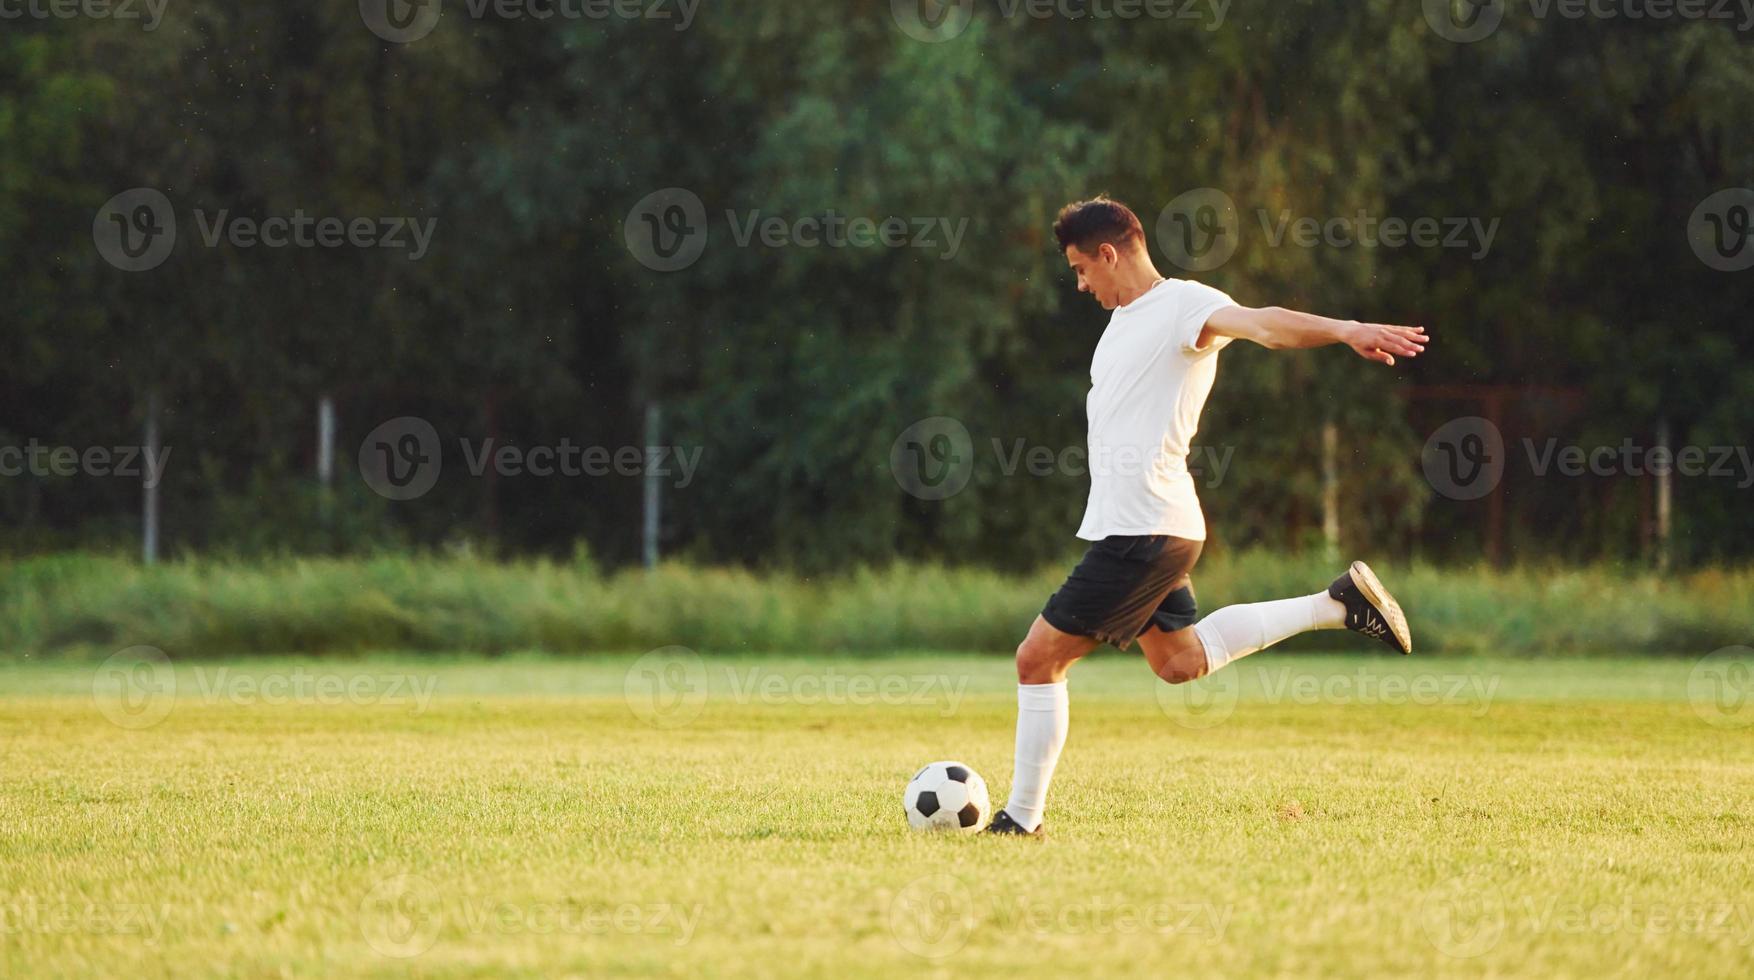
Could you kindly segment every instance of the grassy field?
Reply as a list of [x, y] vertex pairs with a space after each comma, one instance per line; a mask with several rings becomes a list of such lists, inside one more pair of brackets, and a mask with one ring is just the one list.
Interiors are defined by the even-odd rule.
[[1433, 660], [1264, 653], [1186, 689], [1160, 685], [1134, 657], [1102, 654], [1073, 672], [1073, 733], [1053, 790], [1046, 842], [917, 836], [905, 830], [899, 802], [904, 781], [925, 761], [958, 757], [986, 775], [999, 801], [1008, 785], [1015, 694], [1007, 660], [992, 657], [702, 658], [680, 648], [597, 659], [256, 659], [167, 665], [146, 649], [91, 663], [10, 661], [0, 668], [0, 975], [261, 976], [674, 976], [1293, 975], [1748, 976], [1754, 961], [1754, 714], [1743, 655], [1702, 660]]

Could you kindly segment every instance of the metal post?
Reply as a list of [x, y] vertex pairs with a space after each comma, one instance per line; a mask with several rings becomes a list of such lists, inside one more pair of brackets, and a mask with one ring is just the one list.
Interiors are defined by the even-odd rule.
[[[153, 466], [147, 466], [143, 475], [143, 510], [142, 561], [146, 566], [156, 563], [159, 541], [159, 499], [158, 488], [162, 473], [155, 473]], [[146, 460], [155, 460], [159, 458], [159, 420], [161, 404], [157, 391], [148, 394], [144, 436], [144, 451]]]
[[1331, 421], [1324, 423], [1322, 431], [1323, 509], [1323, 529], [1327, 561], [1331, 563], [1337, 561], [1340, 549], [1339, 487], [1338, 468], [1338, 433], [1336, 424]]
[[317, 475], [320, 485], [326, 489], [332, 486], [334, 465], [335, 413], [333, 399], [326, 394], [320, 397], [318, 405], [318, 434]]
[[1657, 566], [1660, 571], [1667, 571], [1670, 563], [1670, 540], [1671, 522], [1673, 458], [1670, 448], [1670, 432], [1668, 420], [1659, 421], [1658, 432], [1658, 444], [1662, 451], [1662, 457], [1669, 463], [1657, 475], [1656, 533], [1657, 539]]
[[644, 440], [647, 464], [643, 488], [642, 556], [644, 567], [648, 570], [654, 569], [658, 559], [658, 538], [660, 523], [661, 493], [660, 479], [653, 458], [661, 433], [661, 411], [659, 403], [652, 401], [646, 407]]

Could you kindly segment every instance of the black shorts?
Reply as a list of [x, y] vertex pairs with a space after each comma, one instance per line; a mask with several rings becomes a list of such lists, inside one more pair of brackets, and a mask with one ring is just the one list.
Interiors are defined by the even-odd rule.
[[1126, 650], [1138, 636], [1154, 625], [1168, 633], [1193, 625], [1198, 615], [1190, 575], [1204, 542], [1160, 535], [1145, 536], [1112, 536], [1093, 543], [1060, 589], [1049, 600], [1041, 614], [1046, 623], [1063, 632], [1092, 638]]

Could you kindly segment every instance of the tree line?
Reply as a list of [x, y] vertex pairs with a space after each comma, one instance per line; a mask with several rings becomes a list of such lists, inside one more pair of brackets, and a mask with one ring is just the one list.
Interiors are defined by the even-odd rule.
[[[1083, 501], [1083, 405], [1089, 356], [1107, 316], [1076, 289], [1049, 231], [1059, 205], [1103, 191], [1135, 206], [1164, 272], [1209, 281], [1245, 303], [1428, 326], [1435, 345], [1417, 364], [1379, 370], [1342, 352], [1228, 352], [1200, 434], [1201, 488], [1217, 547], [1310, 547], [1336, 512], [1342, 543], [1437, 560], [1651, 559], [1659, 545], [1684, 564], [1744, 559], [1750, 547], [1753, 271], [1742, 271], [1754, 170], [1754, 46], [1733, 21], [1550, 17], [1510, 4], [1483, 38], [1477, 21], [1389, 0], [1143, 5], [1136, 16], [1073, 16], [1059, 5], [749, 2], [583, 5], [541, 19], [526, 5], [260, 4], [209, 0], [163, 5], [156, 23], [88, 15], [12, 19], [0, 35], [0, 243], [7, 355], [0, 368], [0, 508], [11, 552], [133, 548], [141, 531], [143, 472], [117, 472], [120, 453], [170, 449], [155, 483], [165, 551], [337, 553], [440, 546], [637, 561], [648, 538], [664, 556], [815, 570], [911, 559], [1023, 568], [1066, 555]], [[1452, 486], [1443, 466], [1480, 468], [1497, 454], [1490, 492]], [[1692, 448], [1709, 462], [1658, 480], [1650, 457]], [[441, 459], [430, 485], [413, 494], [422, 460]]]

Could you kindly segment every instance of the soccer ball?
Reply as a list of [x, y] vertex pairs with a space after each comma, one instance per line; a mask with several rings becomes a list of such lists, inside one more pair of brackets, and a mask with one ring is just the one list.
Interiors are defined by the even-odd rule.
[[910, 827], [915, 830], [975, 833], [984, 828], [992, 814], [986, 783], [973, 769], [959, 762], [945, 761], [928, 764], [910, 780], [904, 793], [904, 810]]

